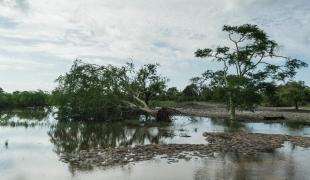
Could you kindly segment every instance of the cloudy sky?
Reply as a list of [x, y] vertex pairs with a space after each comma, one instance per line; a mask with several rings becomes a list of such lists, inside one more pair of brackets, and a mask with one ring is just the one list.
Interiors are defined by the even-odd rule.
[[[75, 58], [81, 58], [88, 62], [100, 64], [112, 64], [119, 65], [132, 59], [137, 64], [157, 62], [161, 64], [160, 72], [164, 75], [169, 77], [171, 86], [184, 87], [190, 78], [198, 75], [207, 69], [219, 68], [219, 65], [195, 58], [193, 53], [197, 48], [212, 47], [225, 43], [225, 34], [220, 31], [224, 24], [237, 25], [248, 23], [257, 24], [262, 28], [275, 40], [281, 45], [280, 54], [301, 59], [310, 64], [310, 0], [172, 0], [37, 0], [0, 0], [0, 87], [7, 91], [20, 90], [34, 90], [38, 89], [51, 90], [55, 85], [54, 80], [60, 75], [67, 71]], [[296, 78], [310, 84], [310, 72], [308, 67], [299, 72]]]

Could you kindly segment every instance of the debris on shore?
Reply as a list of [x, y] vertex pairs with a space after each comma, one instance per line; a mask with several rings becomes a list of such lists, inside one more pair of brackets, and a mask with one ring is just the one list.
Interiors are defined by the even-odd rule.
[[209, 143], [203, 144], [159, 144], [137, 145], [133, 147], [127, 147], [109, 148], [103, 149], [97, 148], [85, 150], [81, 150], [77, 152], [69, 153], [63, 153], [60, 157], [61, 161], [65, 162], [77, 167], [103, 167], [115, 165], [124, 165], [133, 162], [143, 161], [152, 159], [155, 157], [165, 158], [170, 163], [178, 162], [180, 159], [189, 160], [194, 157], [212, 157], [216, 153], [239, 153], [243, 155], [254, 155], [258, 153], [267, 153], [272, 152], [276, 149], [282, 147], [285, 141], [288, 141], [295, 145], [306, 148], [310, 147], [310, 137], [295, 136], [276, 134], [265, 134], [257, 133], [235, 132], [212, 133], [205, 132], [203, 135]]

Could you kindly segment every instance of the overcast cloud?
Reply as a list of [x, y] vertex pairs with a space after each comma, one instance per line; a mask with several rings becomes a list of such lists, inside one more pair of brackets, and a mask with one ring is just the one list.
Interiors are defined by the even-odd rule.
[[[223, 24], [237, 25], [248, 23], [257, 24], [282, 46], [280, 50], [281, 54], [298, 58], [310, 64], [310, 0], [168, 0], [58, 0], [0, 0], [0, 86], [7, 91], [20, 90], [34, 90], [38, 89], [51, 90], [55, 85], [54, 80], [60, 75], [67, 71], [75, 58], [79, 57], [89, 62], [101, 64], [121, 64], [132, 59], [137, 64], [157, 62], [161, 64], [161, 73], [169, 77], [171, 86], [184, 87], [190, 78], [198, 75], [208, 68], [218, 68], [218, 65], [201, 60], [197, 60], [193, 53], [197, 48], [214, 47], [219, 44], [225, 43], [225, 35], [221, 31]], [[310, 84], [310, 73], [308, 68], [299, 72], [296, 78]]]

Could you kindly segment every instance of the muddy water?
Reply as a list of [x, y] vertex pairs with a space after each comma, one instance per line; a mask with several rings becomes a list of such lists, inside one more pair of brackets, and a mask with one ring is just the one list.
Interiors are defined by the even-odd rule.
[[196, 158], [187, 161], [181, 160], [176, 163], [171, 163], [159, 157], [152, 160], [129, 164], [124, 166], [115, 166], [102, 169], [97, 168], [83, 169], [59, 161], [60, 154], [97, 147], [101, 148], [123, 146], [133, 146], [137, 144], [162, 143], [187, 143], [200, 144], [207, 143], [202, 135], [203, 132], [242, 131], [276, 134], [284, 134], [310, 136], [310, 126], [303, 123], [232, 123], [219, 119], [215, 119], [195, 117], [175, 116], [173, 122], [169, 124], [147, 123], [143, 122], [109, 123], [65, 123], [56, 121], [50, 111], [18, 111], [1, 113], [0, 128], [0, 180], [47, 180], [88, 179], [92, 180], [103, 179], [131, 179], [136, 180], [143, 179], [193, 179], [197, 180], [210, 179], [308, 179], [310, 175], [310, 149], [305, 149], [286, 143], [284, 147], [272, 153], [263, 153], [250, 157], [244, 157], [239, 154], [216, 154], [212, 157]]

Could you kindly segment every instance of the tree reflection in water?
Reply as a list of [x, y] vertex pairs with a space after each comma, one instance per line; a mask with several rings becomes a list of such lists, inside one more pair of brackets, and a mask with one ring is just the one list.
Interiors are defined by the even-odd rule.
[[52, 112], [52, 108], [28, 108], [24, 109], [14, 109], [10, 110], [0, 111], [0, 126], [21, 127], [19, 126], [26, 127], [31, 127], [39, 125], [43, 125], [46, 124], [46, 121], [51, 113]]
[[236, 153], [226, 153], [220, 154], [215, 158], [209, 158], [203, 161], [203, 165], [194, 173], [194, 180], [215, 179], [229, 179], [236, 180], [245, 179], [249, 180], [260, 179], [304, 179], [304, 174], [296, 172], [296, 163], [292, 154], [291, 153], [287, 154], [287, 152], [276, 152], [272, 153], [260, 153], [250, 157], [246, 156]]
[[211, 123], [214, 125], [216, 125], [224, 127], [224, 131], [238, 131], [242, 129], [246, 130], [246, 127], [244, 123], [239, 121], [233, 121], [226, 119], [214, 118], [210, 118]]
[[[121, 146], [126, 146], [163, 143], [162, 140], [170, 137], [169, 129], [168, 126], [156, 126], [156, 127], [148, 125], [148, 126], [135, 125], [135, 126], [125, 124], [121, 122], [110, 123], [82, 122], [58, 122], [54, 127], [53, 125], [48, 133], [50, 137], [50, 141], [54, 144], [54, 151], [61, 157], [71, 153], [78, 153], [82, 150], [86, 150], [98, 148], [102, 149], [107, 148], [113, 148]], [[75, 166], [69, 162], [70, 168], [80, 168]]]
[[[46, 123], [46, 120], [55, 122], [45, 127], [48, 133], [54, 152], [56, 152], [59, 158], [68, 154], [85, 150], [97, 148], [106, 148], [111, 147], [139, 145], [153, 143], [155, 144], [169, 142], [165, 141], [175, 134], [178, 134], [181, 127], [186, 133], [197, 133], [197, 126], [199, 135], [204, 131], [210, 127], [222, 127], [224, 131], [247, 130], [247, 123], [239, 122], [232, 123], [221, 119], [210, 119], [211, 123], [207, 119], [196, 117], [187, 117], [183, 119], [180, 117], [176, 117], [175, 121], [170, 124], [158, 124], [154, 123], [148, 124], [142, 124], [137, 122], [129, 124], [125, 122], [105, 123], [87, 122], [57, 122], [52, 118], [50, 109], [29, 109], [27, 110], [19, 110], [0, 112], [0, 125], [14, 127], [27, 127], [33, 125], [35, 126], [41, 123]], [[261, 153], [247, 158], [240, 154], [220, 154], [214, 158], [210, 157], [205, 160], [202, 160], [202, 164], [196, 163], [192, 166], [194, 169], [193, 179], [199, 180], [202, 179], [295, 179], [306, 179], [306, 173], [310, 163], [306, 156], [307, 151], [300, 151], [300, 147], [296, 147], [290, 144], [285, 151], [276, 151], [273, 153]], [[288, 129], [302, 129], [305, 125], [302, 123], [291, 123], [287, 122], [282, 126]], [[85, 170], [91, 170], [92, 166], [83, 169], [75, 164], [68, 162], [69, 168], [72, 174], [78, 171]], [[302, 166], [299, 164], [302, 160]], [[167, 170], [165, 167], [163, 171]]]

